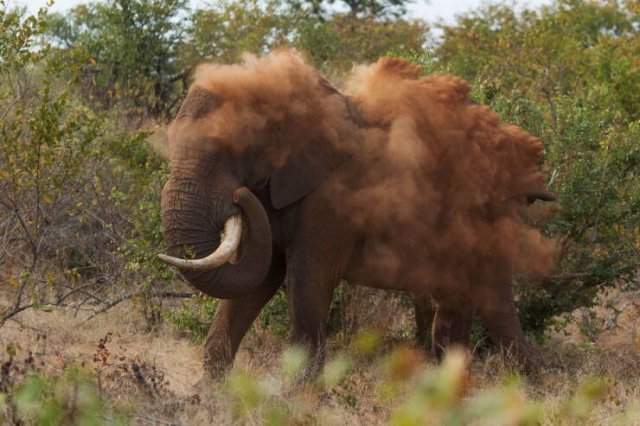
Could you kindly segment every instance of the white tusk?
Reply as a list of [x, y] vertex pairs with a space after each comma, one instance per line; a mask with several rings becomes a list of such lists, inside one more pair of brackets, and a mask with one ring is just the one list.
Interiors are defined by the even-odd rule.
[[198, 259], [183, 259], [161, 254], [157, 255], [161, 260], [180, 269], [193, 270], [209, 270], [220, 266], [229, 261], [235, 262], [237, 259], [237, 250], [241, 241], [242, 231], [242, 220], [241, 215], [236, 215], [229, 218], [225, 223], [224, 230], [224, 234], [218, 247], [215, 251], [206, 257]]

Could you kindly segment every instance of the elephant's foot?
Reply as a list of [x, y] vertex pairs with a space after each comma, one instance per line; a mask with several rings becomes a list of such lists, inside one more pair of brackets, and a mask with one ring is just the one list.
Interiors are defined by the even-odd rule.
[[454, 347], [465, 349], [466, 351], [469, 343], [472, 315], [468, 312], [461, 312], [440, 306], [436, 310], [432, 326], [432, 353], [440, 360], [443, 358], [447, 350]]
[[205, 357], [203, 365], [204, 369], [202, 376], [194, 385], [194, 392], [198, 395], [204, 395], [211, 394], [224, 380], [231, 369], [233, 364], [232, 360], [229, 360], [226, 356], [222, 356], [205, 352]]
[[301, 382], [305, 383], [309, 383], [316, 380], [319, 376], [324, 368], [325, 362], [325, 348], [323, 347], [311, 353], [315, 354], [309, 358], [309, 361], [303, 372], [301, 376]]
[[[206, 342], [209, 343], [205, 346], [204, 363], [203, 362], [204, 370], [204, 375], [214, 381], [218, 381], [224, 379], [233, 366], [233, 355], [231, 349], [227, 350], [223, 349], [228, 346], [222, 343], [216, 344], [213, 342]], [[214, 347], [213, 350], [209, 348], [209, 344]]]
[[528, 376], [534, 376], [545, 367], [544, 357], [537, 345], [524, 341], [522, 341], [508, 346], [502, 345], [499, 346], [503, 365], [508, 368]]
[[209, 395], [215, 392], [216, 387], [222, 382], [219, 378], [218, 381], [209, 374], [205, 372], [198, 381], [194, 384], [193, 389], [195, 394], [200, 396], [204, 396]]
[[303, 386], [315, 382], [320, 376], [325, 365], [325, 348], [316, 348], [311, 344], [306, 344], [298, 340], [290, 339], [290, 344], [293, 347], [303, 348], [305, 355], [305, 364], [291, 377], [292, 383]]
[[232, 369], [232, 364], [223, 364], [220, 363], [212, 365], [205, 365], [204, 370], [203, 377], [205, 376], [209, 378], [214, 381], [219, 381], [224, 379]]

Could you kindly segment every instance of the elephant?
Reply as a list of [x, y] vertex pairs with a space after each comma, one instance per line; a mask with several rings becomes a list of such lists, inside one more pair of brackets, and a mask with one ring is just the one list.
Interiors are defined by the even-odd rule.
[[[306, 346], [313, 356], [316, 371], [324, 360], [327, 322], [333, 291], [340, 282], [407, 291], [414, 297], [419, 338], [431, 341], [438, 353], [451, 344], [468, 345], [471, 319], [476, 314], [494, 342], [512, 349], [526, 363], [535, 351], [525, 338], [515, 307], [512, 286], [513, 272], [528, 262], [514, 247], [528, 246], [530, 259], [549, 259], [551, 251], [539, 234], [519, 219], [522, 209], [535, 200], [553, 200], [553, 195], [545, 189], [539, 168], [540, 142], [520, 129], [500, 123], [493, 112], [468, 100], [466, 83], [452, 77], [423, 78], [416, 67], [400, 59], [384, 58], [361, 72], [360, 95], [347, 96], [333, 86], [294, 51], [278, 51], [261, 58], [249, 57], [242, 65], [201, 65], [182, 105], [168, 132], [170, 175], [161, 193], [161, 216], [168, 255], [159, 255], [162, 260], [176, 267], [191, 285], [208, 296], [221, 299], [204, 345], [205, 372], [219, 378], [231, 367], [240, 342], [261, 310], [281, 286], [286, 286], [292, 341]], [[413, 85], [426, 93], [396, 95], [405, 84]], [[477, 155], [474, 159], [457, 160], [456, 155]], [[409, 153], [403, 151], [409, 143], [415, 150]], [[415, 134], [429, 135], [416, 141]]]

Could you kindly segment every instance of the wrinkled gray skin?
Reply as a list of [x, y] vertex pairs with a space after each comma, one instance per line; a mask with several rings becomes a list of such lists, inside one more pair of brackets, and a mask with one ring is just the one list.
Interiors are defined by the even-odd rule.
[[[162, 215], [165, 237], [171, 255], [205, 257], [218, 246], [220, 230], [229, 216], [241, 212], [245, 223], [238, 262], [205, 272], [181, 271], [187, 280], [197, 289], [210, 296], [222, 299], [205, 342], [205, 371], [212, 377], [219, 377], [231, 366], [241, 340], [263, 307], [284, 283], [288, 297], [292, 341], [307, 346], [316, 359], [311, 370], [322, 365], [329, 308], [333, 291], [342, 279], [375, 287], [405, 290], [414, 295], [419, 340], [430, 343], [438, 355], [450, 344], [468, 345], [471, 317], [477, 314], [493, 341], [511, 349], [526, 363], [536, 358], [534, 349], [525, 341], [513, 300], [510, 270], [495, 271], [495, 285], [480, 292], [475, 288], [453, 294], [437, 286], [402, 278], [386, 282], [375, 268], [363, 268], [368, 236], [357, 230], [328, 201], [328, 191], [335, 179], [344, 179], [341, 170], [357, 170], [358, 162], [330, 152], [297, 152], [281, 169], [273, 170], [261, 164], [261, 153], [254, 149], [235, 155], [225, 144], [210, 140], [208, 151], [195, 149], [198, 134], [187, 130], [215, 109], [221, 101], [216, 95], [198, 87], [192, 88], [176, 119], [174, 138], [169, 142], [174, 153], [171, 160], [171, 175], [162, 192]], [[347, 98], [342, 98], [355, 126], [364, 125]], [[327, 86], [327, 96], [341, 96], [335, 90]], [[527, 199], [544, 198], [545, 194]]]

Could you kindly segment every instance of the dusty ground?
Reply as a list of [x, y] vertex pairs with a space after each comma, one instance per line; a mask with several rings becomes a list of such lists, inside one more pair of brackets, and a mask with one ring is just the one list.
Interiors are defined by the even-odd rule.
[[[131, 405], [131, 418], [135, 424], [166, 424], [187, 425], [236, 423], [240, 419], [231, 407], [229, 399], [223, 395], [224, 384], [211, 384], [206, 389], [196, 386], [202, 375], [200, 346], [179, 335], [168, 326], [151, 333], [144, 331], [144, 323], [132, 305], [123, 304], [88, 322], [64, 310], [44, 311], [26, 311], [0, 328], [0, 349], [12, 344], [18, 348], [18, 358], [32, 352], [41, 370], [50, 373], [60, 372], [67, 364], [83, 364], [99, 376], [101, 390], [112, 400]], [[589, 376], [599, 375], [608, 381], [609, 390], [584, 424], [610, 424], [614, 416], [634, 401], [640, 401], [640, 293], [614, 291], [604, 296], [599, 307], [591, 311], [584, 310], [575, 313], [573, 322], [561, 331], [554, 333], [543, 349], [550, 367], [527, 384], [526, 389], [531, 398], [543, 401], [549, 411], [547, 424], [556, 424], [554, 414], [561, 401], [571, 396], [579, 382]], [[295, 396], [299, 414], [296, 424], [383, 424], [388, 421], [394, 402], [380, 397], [377, 385], [379, 370], [374, 361], [357, 365], [341, 385], [328, 392], [311, 389], [301, 390]], [[280, 370], [279, 358], [284, 346], [283, 340], [263, 330], [253, 330], [243, 344], [236, 365], [237, 369], [247, 371], [250, 376], [259, 377], [262, 383], [276, 383]], [[503, 380], [506, 368], [500, 356], [477, 356], [471, 367], [474, 387], [484, 388]], [[344, 339], [333, 339], [331, 351], [334, 355], [345, 345]], [[392, 344], [406, 339], [395, 331], [396, 338], [387, 341], [385, 350], [389, 351]], [[285, 404], [294, 396], [281, 391], [277, 397]], [[259, 424], [255, 417], [242, 417], [247, 424]], [[427, 368], [435, 362], [426, 357]]]

